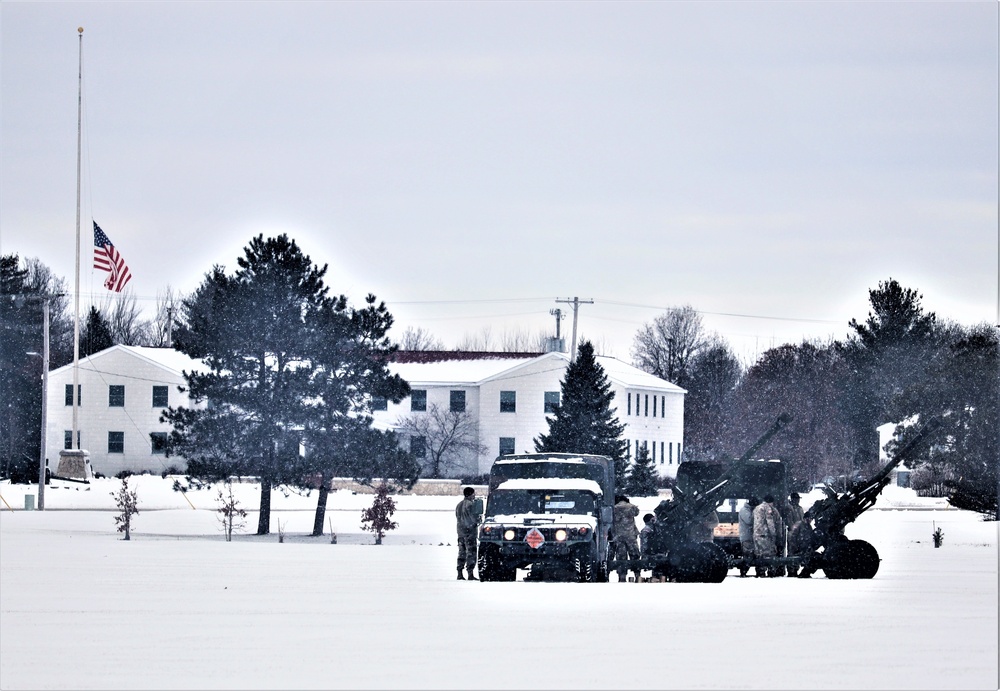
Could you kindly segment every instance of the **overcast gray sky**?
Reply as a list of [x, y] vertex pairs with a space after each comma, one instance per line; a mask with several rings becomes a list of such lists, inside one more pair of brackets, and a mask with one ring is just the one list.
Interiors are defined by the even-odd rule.
[[4, 2], [0, 5], [2, 28], [0, 251], [38, 257], [72, 285], [75, 236], [78, 26], [84, 27], [83, 302], [104, 297], [103, 276], [90, 268], [94, 218], [117, 245], [134, 273], [130, 287], [149, 311], [164, 288], [190, 293], [216, 262], [231, 269], [253, 235], [289, 233], [317, 263], [329, 263], [328, 285], [359, 303], [368, 291], [387, 301], [399, 327], [424, 327], [451, 346], [469, 332], [554, 329], [555, 298], [593, 299], [580, 309], [580, 332], [624, 360], [636, 330], [668, 307], [690, 304], [744, 356], [781, 343], [848, 335], [847, 321], [868, 315], [868, 290], [890, 277], [923, 293], [925, 308], [968, 325], [998, 318], [998, 4], [994, 2], [613, 2], [164, 2]]

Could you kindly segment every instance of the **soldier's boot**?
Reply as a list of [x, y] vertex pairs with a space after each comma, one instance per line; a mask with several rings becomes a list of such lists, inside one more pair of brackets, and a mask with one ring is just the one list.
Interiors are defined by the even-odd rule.
[[473, 581], [479, 580], [475, 577], [475, 576], [473, 572], [473, 568], [468, 568], [467, 571], [468, 576], [468, 580]]
[[641, 571], [634, 571], [634, 578], [636, 583], [641, 583], [642, 581], [641, 575]]
[[458, 568], [457, 575], [457, 580], [465, 580], [463, 573], [461, 568]]

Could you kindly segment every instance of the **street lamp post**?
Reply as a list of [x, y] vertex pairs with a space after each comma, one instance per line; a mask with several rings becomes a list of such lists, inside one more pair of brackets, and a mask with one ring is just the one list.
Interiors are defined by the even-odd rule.
[[[49, 349], [49, 316], [50, 300], [46, 297], [43, 302], [43, 352], [41, 356], [43, 365], [42, 374], [41, 430], [40, 434], [39, 469], [38, 510], [44, 510], [44, 496], [46, 480], [46, 448], [48, 383], [49, 361], [50, 356]], [[27, 354], [38, 356], [38, 353], [32, 352]]]

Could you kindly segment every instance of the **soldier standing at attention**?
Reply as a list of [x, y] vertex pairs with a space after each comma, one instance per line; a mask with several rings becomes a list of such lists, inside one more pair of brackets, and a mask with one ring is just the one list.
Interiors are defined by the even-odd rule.
[[[638, 559], [640, 555], [638, 547], [638, 530], [635, 523], [635, 519], [639, 513], [638, 507], [630, 503], [629, 498], [624, 495], [618, 495], [613, 510], [613, 534], [615, 545], [615, 560], [620, 562], [625, 560]], [[626, 582], [627, 567], [620, 565], [617, 569], [619, 582]], [[640, 582], [641, 573], [639, 569], [633, 569], [636, 582]]]
[[467, 572], [468, 580], [478, 580], [473, 573], [477, 559], [477, 528], [481, 517], [476, 509], [474, 497], [475, 491], [473, 487], [466, 487], [463, 492], [463, 498], [456, 507], [457, 530], [458, 538], [457, 580], [465, 580], [463, 573], [463, 567]]

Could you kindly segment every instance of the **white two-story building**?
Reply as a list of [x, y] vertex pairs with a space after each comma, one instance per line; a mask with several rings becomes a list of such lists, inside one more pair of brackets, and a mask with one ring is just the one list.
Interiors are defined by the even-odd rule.
[[[534, 452], [534, 439], [548, 431], [548, 418], [560, 401], [560, 390], [570, 358], [566, 353], [527, 354], [450, 351], [407, 351], [398, 353], [389, 368], [410, 383], [412, 394], [398, 404], [376, 400], [373, 415], [378, 428], [398, 430], [404, 417], [426, 415], [436, 406], [439, 410], [465, 413], [472, 424], [482, 453], [467, 452], [449, 464], [449, 477], [485, 474], [499, 454]], [[77, 421], [79, 448], [88, 451], [93, 472], [110, 477], [122, 471], [141, 472], [185, 471], [185, 459], [165, 456], [164, 445], [171, 426], [158, 418], [166, 407], [191, 406], [189, 398], [178, 389], [186, 384], [182, 372], [204, 370], [204, 364], [172, 349], [117, 345], [80, 360]], [[660, 476], [675, 476], [683, 448], [684, 389], [611, 357], [598, 357], [614, 392], [613, 406], [619, 421], [624, 424], [629, 458], [641, 447], [646, 447]], [[60, 449], [71, 449], [73, 364], [56, 369], [49, 373], [46, 445], [49, 469], [56, 473]], [[426, 455], [427, 440], [404, 434], [400, 441], [420, 457]]]
[[[569, 356], [561, 351], [542, 354], [474, 353], [455, 351], [406, 351], [398, 353], [390, 368], [411, 384], [411, 396], [397, 404], [379, 400], [374, 413], [376, 423], [382, 428], [399, 428], [404, 417], [426, 415], [433, 405], [441, 410], [467, 413], [476, 426], [483, 453], [468, 454], [452, 463], [451, 476], [486, 474], [498, 454], [533, 453], [535, 437], [548, 432], [547, 418], [560, 400], [561, 384], [569, 364]], [[684, 389], [613, 358], [596, 357], [612, 387], [617, 418], [624, 425], [629, 457], [634, 458], [637, 449], [645, 445], [661, 476], [675, 476], [683, 449]], [[407, 441], [418, 456], [426, 453], [427, 439], [413, 437]]]
[[[80, 448], [89, 452], [93, 472], [111, 477], [122, 471], [160, 473], [169, 469], [186, 470], [186, 462], [181, 458], [164, 456], [164, 444], [171, 427], [158, 419], [168, 406], [190, 406], [190, 400], [177, 388], [185, 384], [182, 372], [205, 369], [201, 363], [174, 349], [117, 345], [79, 360], [78, 380], [77, 431]], [[56, 474], [60, 450], [71, 448], [73, 409], [73, 365], [69, 364], [49, 372], [47, 404], [46, 454], [50, 471]]]

